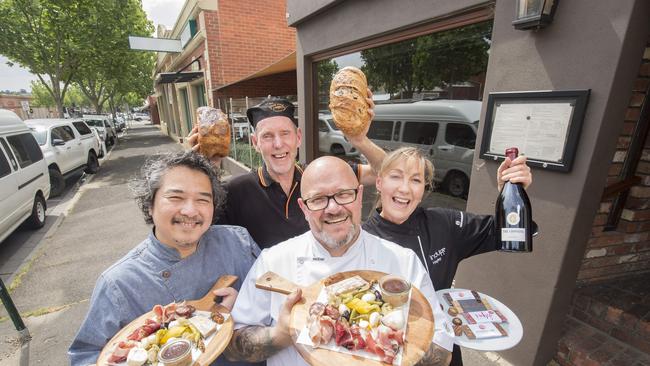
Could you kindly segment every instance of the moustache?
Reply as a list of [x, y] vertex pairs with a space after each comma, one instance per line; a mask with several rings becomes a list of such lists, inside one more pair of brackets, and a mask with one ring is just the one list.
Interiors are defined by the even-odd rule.
[[203, 224], [203, 220], [199, 217], [190, 217], [192, 218], [185, 216], [177, 216], [172, 218], [172, 223], [175, 224], [192, 224], [201, 225]]

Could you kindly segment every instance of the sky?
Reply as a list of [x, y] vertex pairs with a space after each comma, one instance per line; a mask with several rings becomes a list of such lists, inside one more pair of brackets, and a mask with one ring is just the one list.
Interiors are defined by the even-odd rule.
[[[174, 25], [182, 7], [186, 0], [142, 0], [143, 7], [149, 19], [153, 21], [154, 25], [162, 24], [170, 28]], [[8, 90], [15, 91], [19, 91], [20, 89], [31, 90], [30, 83], [33, 80], [38, 80], [37, 76], [32, 74], [27, 70], [18, 66], [9, 67], [7, 64], [8, 59], [0, 54], [0, 91]]]

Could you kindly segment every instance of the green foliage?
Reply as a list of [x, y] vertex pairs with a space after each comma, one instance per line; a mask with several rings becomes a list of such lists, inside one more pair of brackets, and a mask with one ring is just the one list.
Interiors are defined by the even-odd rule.
[[[31, 94], [33, 98], [31, 104], [36, 107], [56, 107], [56, 103], [53, 98], [48, 89], [51, 89], [51, 85], [44, 85], [39, 81], [31, 81]], [[71, 84], [66, 93], [63, 103], [64, 107], [90, 107], [93, 105], [90, 101], [83, 93], [77, 85]]]
[[[129, 49], [128, 35], [150, 36], [155, 28], [147, 19], [140, 0], [0, 0], [0, 54], [5, 55], [11, 63], [17, 63], [38, 76], [42, 86], [51, 96], [51, 101], [41, 98], [44, 104], [54, 102], [62, 116], [67, 93], [72, 83], [76, 83], [99, 112], [106, 102], [114, 104], [131, 92], [142, 98], [152, 91], [151, 71], [154, 64], [154, 53], [134, 52]], [[75, 95], [70, 103], [82, 103]]]
[[318, 82], [319, 90], [322, 91], [329, 92], [329, 87], [334, 76], [339, 69], [339, 67], [335, 60], [325, 60], [318, 63], [317, 68]]
[[[90, 42], [85, 31], [88, 27], [87, 21], [93, 2], [92, 0], [79, 0], [75, 1], [65, 0], [5, 0], [0, 2], [0, 53], [6, 56], [11, 62], [19, 64], [38, 76], [41, 82], [47, 87], [62, 116], [63, 99], [74, 74], [84, 60], [79, 57], [79, 51]], [[47, 86], [48, 81], [51, 87]]]
[[492, 21], [477, 24], [431, 34], [389, 45], [362, 51], [361, 56], [365, 63], [363, 69], [373, 90], [382, 90], [392, 95], [400, 93], [402, 97], [411, 97], [414, 92], [452, 85], [453, 83], [462, 82], [486, 69], [492, 29]]
[[84, 50], [85, 57], [88, 61], [82, 65], [74, 80], [92, 102], [99, 113], [105, 102], [109, 103], [113, 111], [123, 95], [134, 93], [142, 98], [152, 92], [152, 82], [150, 73], [154, 65], [154, 54], [150, 52], [135, 52], [129, 49], [128, 35], [150, 36], [154, 29], [152, 23], [148, 20], [139, 0], [113, 0], [97, 2], [90, 22], [93, 23], [92, 36], [98, 46], [88, 48]]
[[[263, 162], [261, 155], [257, 152], [253, 146], [247, 143], [237, 142], [235, 144], [231, 144], [231, 150], [229, 156], [243, 164], [253, 169], [262, 166]], [[250, 160], [252, 155], [252, 161]]]

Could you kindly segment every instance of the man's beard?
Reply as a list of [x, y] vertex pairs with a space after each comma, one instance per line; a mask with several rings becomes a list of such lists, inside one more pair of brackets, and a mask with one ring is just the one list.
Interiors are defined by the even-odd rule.
[[329, 235], [323, 231], [313, 232], [314, 237], [323, 245], [330, 249], [337, 249], [344, 246], [349, 243], [354, 239], [358, 232], [358, 228], [357, 224], [352, 224], [346, 236], [342, 240], [337, 240]]

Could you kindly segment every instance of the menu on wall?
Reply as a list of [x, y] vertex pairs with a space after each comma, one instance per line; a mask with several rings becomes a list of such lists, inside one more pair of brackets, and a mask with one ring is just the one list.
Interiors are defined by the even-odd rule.
[[492, 130], [488, 153], [502, 155], [506, 148], [517, 146], [521, 155], [525, 155], [530, 159], [561, 163], [563, 158], [568, 136], [570, 124], [575, 104], [566, 100], [556, 102], [546, 101], [508, 102], [495, 103]]

